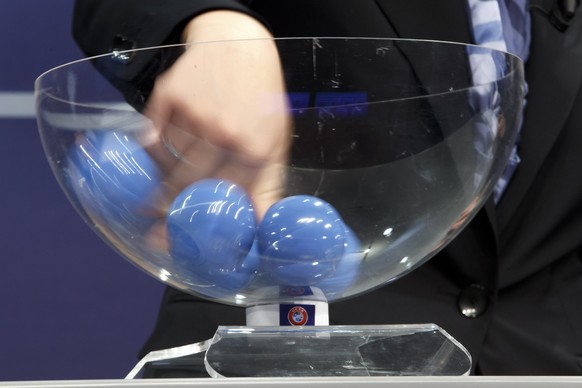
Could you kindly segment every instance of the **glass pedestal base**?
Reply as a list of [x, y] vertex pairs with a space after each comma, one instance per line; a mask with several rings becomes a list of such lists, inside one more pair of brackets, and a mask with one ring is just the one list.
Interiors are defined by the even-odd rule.
[[433, 324], [414, 325], [274, 327], [219, 327], [212, 341], [152, 353], [142, 360], [127, 378], [133, 378], [140, 373], [145, 377], [204, 377], [202, 362], [208, 375], [212, 377], [290, 377], [323, 376], [453, 376], [470, 374], [471, 357], [465, 348], [441, 328]]

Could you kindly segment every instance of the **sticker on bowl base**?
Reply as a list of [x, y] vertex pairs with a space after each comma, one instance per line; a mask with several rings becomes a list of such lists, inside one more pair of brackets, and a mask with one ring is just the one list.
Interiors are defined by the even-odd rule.
[[313, 326], [315, 323], [315, 306], [313, 305], [282, 304], [280, 306], [280, 326]]

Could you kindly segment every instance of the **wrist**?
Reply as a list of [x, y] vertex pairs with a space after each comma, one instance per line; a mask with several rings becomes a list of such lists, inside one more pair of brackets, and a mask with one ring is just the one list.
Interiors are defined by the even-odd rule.
[[251, 16], [240, 12], [228, 10], [218, 10], [207, 12], [197, 16], [190, 21], [183, 30], [181, 37], [182, 42], [187, 43], [206, 41], [228, 40], [239, 39], [250, 39], [271, 38], [272, 36], [268, 29], [260, 22]]

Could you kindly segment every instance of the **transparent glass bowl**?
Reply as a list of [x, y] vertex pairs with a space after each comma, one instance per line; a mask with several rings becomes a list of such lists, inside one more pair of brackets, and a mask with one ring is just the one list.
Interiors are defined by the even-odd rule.
[[[168, 68], [188, 47], [168, 46], [109, 54], [66, 64], [42, 74], [36, 82], [38, 124], [47, 158], [62, 188], [85, 222], [120, 254], [156, 278], [179, 289], [217, 302], [248, 307], [299, 294], [304, 298], [331, 302], [361, 294], [390, 282], [418, 267], [445, 246], [471, 219], [490, 194], [507, 161], [515, 141], [523, 102], [523, 67], [520, 60], [510, 54], [469, 45], [430, 41], [356, 38], [297, 38], [199, 43], [187, 49], [223, 48], [226, 61], [235, 46], [242, 56], [266, 45], [276, 44], [286, 88], [282, 96], [270, 95], [251, 102], [266, 107], [284, 97], [289, 109], [275, 112], [292, 124], [288, 137], [289, 151], [284, 161], [255, 161], [261, 169], [273, 170], [282, 192], [265, 214], [257, 212], [243, 179], [188, 175], [177, 185], [166, 169], [161, 168], [152, 150], [162, 148], [173, 162], [193, 171], [213, 159], [245, 160], [231, 148], [210, 143], [187, 128], [173, 128], [173, 133], [156, 130], [142, 111], [153, 83], [128, 80], [124, 70], [144, 58], [154, 58], [157, 68], [148, 67], [150, 76]], [[197, 68], [209, 83], [219, 80], [211, 65], [202, 61]], [[206, 143], [205, 154], [182, 153], [183, 143]]]

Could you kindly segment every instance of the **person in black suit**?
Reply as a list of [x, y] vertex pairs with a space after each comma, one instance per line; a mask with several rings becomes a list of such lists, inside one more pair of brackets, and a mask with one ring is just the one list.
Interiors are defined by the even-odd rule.
[[[519, 146], [521, 162], [498, 205], [489, 201], [465, 229], [435, 257], [405, 277], [372, 292], [333, 304], [330, 309], [330, 324], [376, 324], [434, 322], [442, 327], [467, 347], [473, 358], [473, 373], [492, 375], [517, 374], [582, 374], [582, 211], [582, 182], [578, 172], [582, 156], [582, 11], [576, 9], [577, 2], [531, 0], [530, 7], [532, 25], [530, 54], [525, 67], [529, 90]], [[223, 38], [274, 36], [356, 36], [430, 39], [471, 43], [471, 34], [464, 1], [320, 0], [271, 1], [195, 0], [178, 2], [126, 0], [79, 0], [76, 5], [74, 31], [76, 39], [89, 56], [116, 50], [211, 38], [217, 33]], [[218, 325], [244, 325], [244, 311], [239, 308], [212, 303], [168, 288], [164, 297], [156, 329], [144, 348], [143, 352], [197, 342], [211, 337]], [[135, 87], [137, 78], [148, 74], [151, 58], [137, 56], [127, 61], [112, 65], [116, 72], [113, 76], [126, 88]], [[274, 137], [265, 149], [276, 150], [259, 156], [278, 159], [285, 148]], [[212, 19], [225, 11], [230, 28], [222, 30]], [[169, 111], [162, 110], [157, 119], [166, 120]], [[205, 21], [212, 27], [198, 28]], [[284, 132], [286, 123], [278, 123]], [[278, 87], [276, 75], [271, 80]]]

